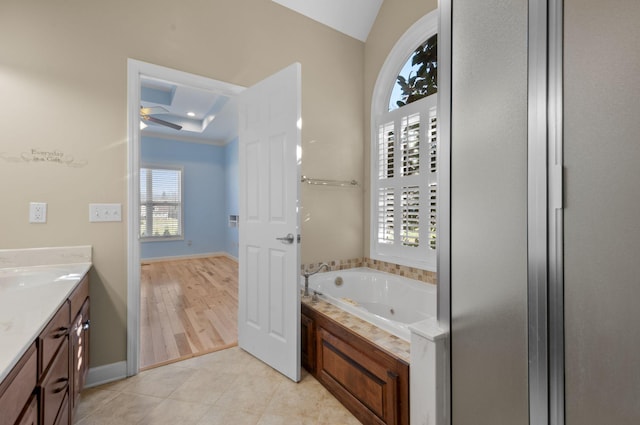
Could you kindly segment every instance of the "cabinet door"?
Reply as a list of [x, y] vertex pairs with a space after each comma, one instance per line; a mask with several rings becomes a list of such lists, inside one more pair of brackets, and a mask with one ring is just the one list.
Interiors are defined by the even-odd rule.
[[21, 417], [17, 422], [16, 425], [38, 425], [38, 404], [37, 395], [33, 394], [28, 405]]
[[86, 299], [75, 319], [72, 326], [72, 334], [71, 338], [72, 368], [71, 397], [70, 401], [72, 405], [72, 409], [75, 409], [77, 404], [79, 395], [83, 388], [88, 370], [89, 358], [89, 326], [90, 322], [89, 317], [89, 299]]
[[54, 425], [64, 401], [68, 393], [69, 385], [69, 341], [65, 336], [65, 340], [55, 357], [41, 385], [41, 425]]
[[0, 384], [0, 425], [13, 425], [19, 417], [24, 407], [29, 403], [35, 387], [37, 383], [37, 352], [36, 345], [32, 344], [5, 379]]
[[315, 341], [314, 324], [313, 320], [304, 314], [301, 314], [301, 361], [304, 368], [311, 373], [315, 373]]
[[70, 418], [69, 398], [65, 396], [65, 399], [60, 410], [56, 419], [55, 425], [71, 425]]

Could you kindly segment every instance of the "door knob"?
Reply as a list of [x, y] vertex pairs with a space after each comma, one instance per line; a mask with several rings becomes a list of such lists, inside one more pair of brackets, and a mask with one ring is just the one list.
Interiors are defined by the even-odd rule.
[[294, 242], [295, 238], [293, 234], [290, 233], [285, 236], [276, 238], [278, 240], [285, 244], [291, 244]]

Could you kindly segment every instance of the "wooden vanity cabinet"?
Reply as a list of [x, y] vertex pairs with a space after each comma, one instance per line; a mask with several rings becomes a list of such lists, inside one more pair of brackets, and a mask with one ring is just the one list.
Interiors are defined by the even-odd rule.
[[[84, 386], [88, 370], [89, 358], [89, 285], [88, 276], [84, 276], [42, 334], [51, 335], [60, 335], [66, 327], [65, 339], [58, 352], [57, 356], [50, 364], [50, 372], [41, 381], [40, 403], [41, 419], [40, 425], [68, 425], [73, 423], [73, 414], [77, 405], [80, 393]], [[42, 347], [47, 348], [51, 343], [41, 334]], [[43, 364], [46, 365], [47, 354], [42, 354]], [[66, 316], [66, 322], [57, 316]], [[48, 348], [45, 352], [50, 352], [52, 348]], [[47, 371], [46, 366], [43, 366], [43, 371]]]
[[0, 425], [71, 425], [73, 421], [73, 414], [88, 371], [89, 355], [89, 278], [85, 276], [58, 310], [40, 334], [4, 380], [0, 384]]

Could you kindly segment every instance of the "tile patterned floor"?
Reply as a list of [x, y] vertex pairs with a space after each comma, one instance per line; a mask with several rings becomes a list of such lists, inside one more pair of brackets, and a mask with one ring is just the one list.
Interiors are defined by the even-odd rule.
[[133, 377], [86, 390], [82, 393], [76, 414], [76, 425], [124, 425], [145, 424], [162, 425], [167, 424], [194, 425], [353, 425], [361, 423], [310, 375], [303, 371], [303, 378], [299, 384], [294, 383], [239, 348], [235, 347], [143, 372]]

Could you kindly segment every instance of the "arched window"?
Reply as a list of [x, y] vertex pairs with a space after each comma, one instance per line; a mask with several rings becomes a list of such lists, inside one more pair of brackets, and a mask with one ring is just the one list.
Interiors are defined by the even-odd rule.
[[375, 259], [435, 271], [436, 267], [437, 164], [437, 10], [427, 15], [412, 26], [398, 42], [383, 65], [375, 87], [372, 105], [371, 202], [370, 256]]
[[437, 93], [437, 34], [434, 34], [417, 48], [412, 54], [399, 72], [392, 90], [389, 102], [389, 111]]

